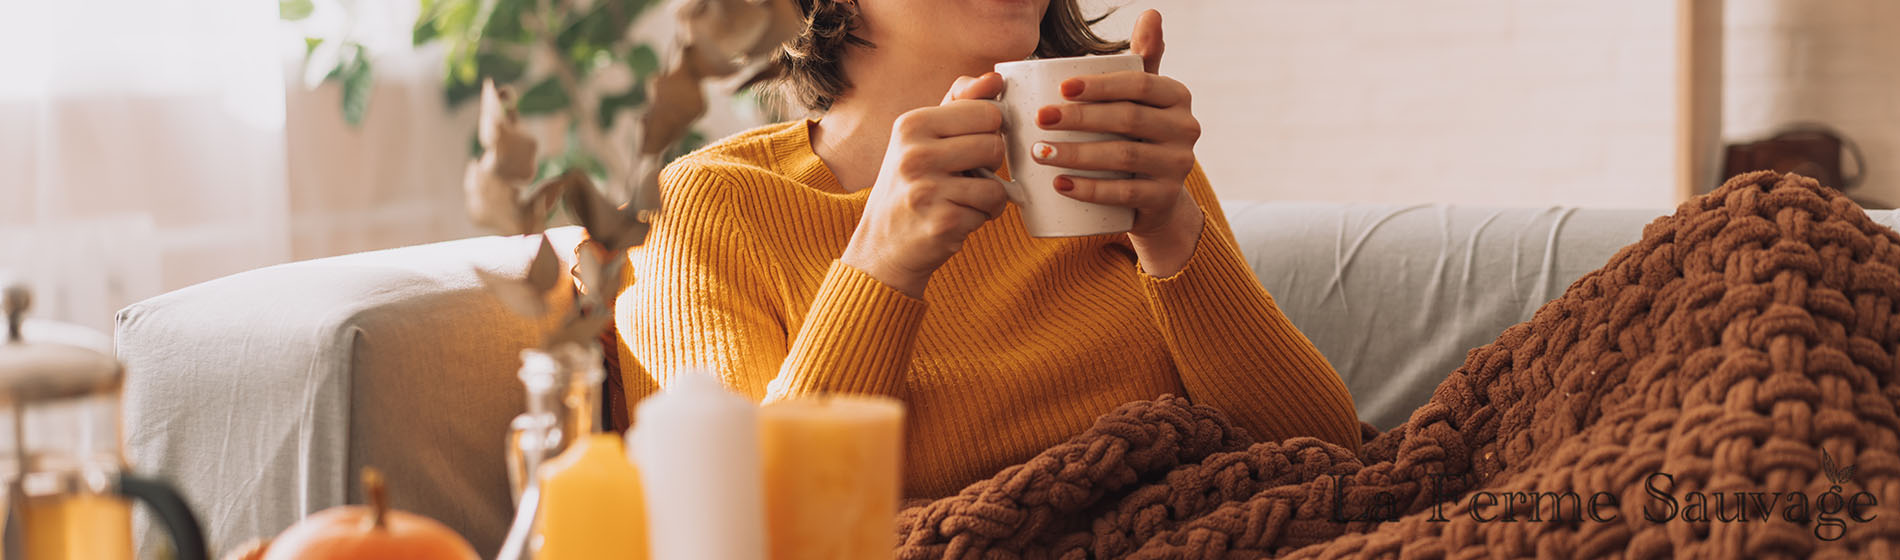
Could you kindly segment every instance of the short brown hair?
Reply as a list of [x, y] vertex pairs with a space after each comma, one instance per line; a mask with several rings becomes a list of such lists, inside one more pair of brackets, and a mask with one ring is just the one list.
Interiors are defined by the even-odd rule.
[[[857, 26], [858, 9], [855, 0], [798, 0], [806, 19], [805, 28], [796, 39], [786, 45], [773, 57], [782, 69], [782, 75], [774, 81], [774, 88], [785, 101], [816, 111], [828, 110], [834, 101], [852, 86], [842, 71], [842, 56], [849, 46], [874, 47], [872, 43], [853, 34]], [[1107, 17], [1108, 13], [1092, 19], [1083, 16], [1077, 0], [1051, 0], [1040, 23], [1040, 37], [1035, 57], [1048, 58], [1117, 53], [1128, 48], [1128, 41], [1108, 41], [1095, 34], [1091, 26]]]

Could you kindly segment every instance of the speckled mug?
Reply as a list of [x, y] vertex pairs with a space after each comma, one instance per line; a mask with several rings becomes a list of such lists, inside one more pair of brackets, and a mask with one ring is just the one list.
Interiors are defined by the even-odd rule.
[[1060, 91], [1060, 84], [1071, 77], [1143, 69], [1143, 62], [1137, 54], [1126, 54], [1026, 60], [996, 64], [995, 69], [1005, 81], [1003, 93], [994, 102], [1003, 113], [1007, 163], [1012, 181], [1005, 181], [988, 172], [983, 174], [1003, 182], [1011, 200], [1019, 206], [1027, 232], [1034, 237], [1072, 237], [1126, 232], [1133, 226], [1134, 209], [1085, 202], [1068, 197], [1054, 189], [1054, 180], [1061, 175], [1114, 179], [1131, 177], [1128, 173], [1064, 168], [1038, 163], [1029, 152], [1037, 142], [1088, 142], [1121, 140], [1122, 136], [1108, 133], [1044, 130], [1036, 124], [1036, 112], [1042, 107], [1066, 102]]

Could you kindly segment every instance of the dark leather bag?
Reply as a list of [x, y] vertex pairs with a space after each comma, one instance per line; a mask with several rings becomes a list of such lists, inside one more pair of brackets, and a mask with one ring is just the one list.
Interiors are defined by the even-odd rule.
[[[1845, 192], [1860, 184], [1865, 174], [1865, 163], [1858, 146], [1830, 128], [1820, 125], [1804, 124], [1786, 128], [1769, 138], [1758, 141], [1727, 145], [1721, 177], [1723, 179], [1747, 172], [1770, 169], [1785, 173], [1795, 173], [1815, 179], [1824, 185], [1833, 187]], [[1848, 158], [1853, 159], [1853, 172], [1850, 176], [1844, 169]]]

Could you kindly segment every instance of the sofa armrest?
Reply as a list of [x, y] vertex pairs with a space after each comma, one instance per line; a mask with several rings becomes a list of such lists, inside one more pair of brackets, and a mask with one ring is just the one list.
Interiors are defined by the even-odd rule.
[[[502, 454], [508, 423], [522, 408], [523, 394], [515, 375], [520, 349], [533, 346], [572, 303], [568, 290], [557, 290], [556, 311], [540, 322], [511, 313], [481, 285], [474, 268], [523, 278], [533, 239], [485, 237], [287, 264], [246, 272], [155, 297], [120, 311], [116, 333], [117, 352], [127, 367], [125, 402], [128, 456], [136, 469], [174, 481], [201, 517], [215, 551], [250, 538], [274, 535], [309, 512], [363, 500], [356, 474], [363, 465], [380, 468], [389, 479], [392, 506], [437, 518], [465, 535], [480, 550], [497, 550], [512, 511]], [[559, 254], [568, 258], [580, 232], [567, 227], [550, 233]], [[157, 539], [140, 520], [141, 551]]]

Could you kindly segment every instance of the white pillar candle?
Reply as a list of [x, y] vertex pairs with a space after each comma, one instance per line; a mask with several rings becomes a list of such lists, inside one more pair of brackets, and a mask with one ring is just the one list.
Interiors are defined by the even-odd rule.
[[646, 491], [652, 556], [655, 560], [762, 560], [765, 555], [765, 528], [757, 405], [726, 390], [712, 374], [692, 372], [678, 375], [666, 390], [643, 400], [637, 407], [634, 428], [628, 437], [630, 453], [640, 471]]

